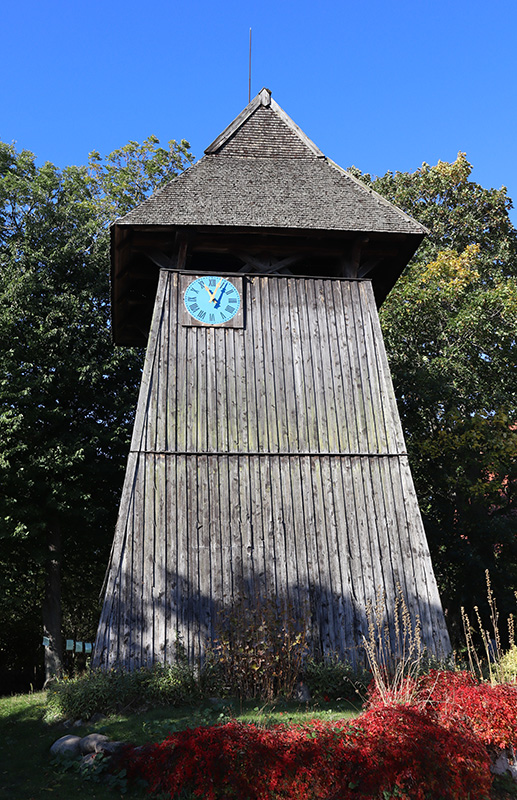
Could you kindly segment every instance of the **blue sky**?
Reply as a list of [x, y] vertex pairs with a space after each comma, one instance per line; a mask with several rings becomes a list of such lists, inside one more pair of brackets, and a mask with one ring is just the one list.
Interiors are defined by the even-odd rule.
[[162, 140], [187, 138], [197, 159], [205, 148], [248, 102], [248, 34], [252, 27], [252, 97], [265, 85], [272, 90], [274, 98], [327, 155], [345, 167], [352, 165], [379, 176], [388, 170], [414, 171], [423, 162], [451, 161], [462, 150], [474, 166], [473, 179], [488, 187], [505, 185], [517, 203], [517, 3], [506, 0], [487, 2], [455, 0], [367, 0], [363, 3], [313, 2], [246, 2], [210, 3], [200, 0], [185, 4], [156, 0], [152, 3], [112, 0], [78, 3], [73, 0], [22, 0], [3, 6], [0, 39], [0, 139], [35, 152], [40, 161], [49, 160], [60, 166], [84, 163], [93, 148], [105, 154], [129, 141], [155, 134]]

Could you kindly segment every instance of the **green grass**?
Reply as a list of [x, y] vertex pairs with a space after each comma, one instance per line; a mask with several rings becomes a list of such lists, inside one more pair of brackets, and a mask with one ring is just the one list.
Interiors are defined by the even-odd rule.
[[81, 736], [91, 732], [102, 732], [114, 740], [121, 740], [137, 744], [164, 739], [168, 733], [190, 727], [227, 721], [230, 717], [266, 725], [278, 723], [300, 723], [312, 718], [329, 720], [357, 716], [360, 708], [346, 702], [306, 706], [291, 701], [259, 706], [256, 702], [248, 702], [240, 706], [237, 702], [228, 701], [212, 704], [205, 702], [195, 706], [163, 707], [136, 714], [121, 714], [110, 717], [94, 725], [86, 725], [79, 728], [65, 729], [62, 723], [48, 724], [44, 722], [45, 693], [31, 694], [0, 698], [0, 740], [2, 751], [0, 771], [0, 800], [39, 800], [46, 797], [58, 800], [73, 800], [82, 798], [94, 800], [114, 800], [119, 797], [145, 798], [145, 791], [136, 789], [126, 795], [91, 781], [85, 782], [76, 772], [63, 770], [51, 763], [50, 747], [55, 740], [68, 732]]

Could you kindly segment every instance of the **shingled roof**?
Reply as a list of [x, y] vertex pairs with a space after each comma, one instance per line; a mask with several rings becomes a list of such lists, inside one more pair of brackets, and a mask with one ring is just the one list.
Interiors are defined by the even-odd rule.
[[205, 155], [195, 164], [118, 221], [118, 225], [203, 226], [313, 230], [372, 233], [393, 233], [425, 235], [426, 229], [326, 157], [275, 102], [268, 89], [263, 89], [245, 109], [205, 151]]

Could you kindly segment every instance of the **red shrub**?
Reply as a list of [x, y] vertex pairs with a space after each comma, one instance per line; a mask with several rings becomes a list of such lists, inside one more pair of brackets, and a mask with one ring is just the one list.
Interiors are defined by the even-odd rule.
[[480, 800], [486, 796], [491, 783], [486, 750], [479, 741], [468, 732], [457, 733], [439, 726], [435, 720], [419, 709], [400, 706], [371, 709], [351, 724], [314, 721], [310, 725], [290, 727], [278, 726], [268, 729], [232, 722], [226, 725], [185, 731], [173, 735], [161, 743], [126, 752], [125, 757], [129, 777], [143, 777], [148, 781], [150, 792], [162, 792], [170, 798], [178, 797], [183, 789], [207, 800], [232, 796], [244, 800], [313, 800], [346, 800], [350, 798], [377, 798], [397, 787], [399, 799], [423, 800], [430, 796], [447, 800]]
[[492, 685], [480, 682], [468, 672], [440, 672], [434, 671], [421, 678], [418, 693], [418, 703], [430, 713], [434, 713], [440, 724], [449, 729], [461, 726], [470, 730], [486, 745], [504, 748], [517, 743], [517, 686], [508, 684]]
[[371, 790], [374, 797], [380, 796], [377, 792], [396, 785], [401, 791], [399, 796], [414, 800], [429, 798], [483, 798], [487, 796], [491, 783], [488, 754], [482, 743], [466, 730], [458, 731], [443, 728], [435, 719], [420, 708], [400, 705], [374, 707], [367, 711], [358, 719], [357, 724], [362, 726], [366, 734], [365, 744], [369, 750], [369, 759], [373, 769]]

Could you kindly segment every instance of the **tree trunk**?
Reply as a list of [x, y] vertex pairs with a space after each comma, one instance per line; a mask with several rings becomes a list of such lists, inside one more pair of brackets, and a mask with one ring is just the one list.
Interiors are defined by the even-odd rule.
[[62, 673], [63, 659], [62, 632], [61, 583], [61, 559], [62, 555], [61, 540], [61, 531], [59, 521], [55, 520], [47, 526], [47, 541], [48, 555], [46, 567], [46, 583], [45, 598], [42, 609], [44, 636], [48, 637], [50, 644], [44, 648], [45, 652], [45, 686], [51, 678], [60, 677]]

